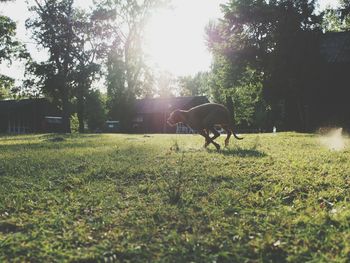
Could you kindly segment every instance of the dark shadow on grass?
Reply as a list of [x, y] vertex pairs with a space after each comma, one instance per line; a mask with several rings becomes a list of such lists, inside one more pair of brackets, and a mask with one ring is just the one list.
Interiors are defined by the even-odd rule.
[[217, 151], [212, 149], [208, 149], [208, 152], [213, 153], [217, 153], [228, 156], [249, 157], [259, 157], [257, 158], [266, 157], [267, 155], [267, 154], [254, 148], [247, 149], [241, 148], [224, 148], [223, 150]]
[[37, 140], [39, 137], [39, 135], [25, 134], [17, 134], [19, 135], [13, 134], [0, 134], [0, 140], [7, 141], [15, 142], [16, 141], [24, 141], [22, 140], [30, 141]]
[[17, 225], [13, 223], [8, 223], [10, 222], [2, 221], [4, 222], [0, 222], [0, 233], [8, 234], [9, 233], [14, 233], [19, 232], [23, 230], [23, 227]]
[[75, 139], [90, 138], [101, 137], [101, 134], [96, 134], [84, 133], [86, 134], [76, 133], [67, 134], [61, 133], [53, 133], [49, 134], [45, 134], [39, 135], [39, 138], [45, 140], [49, 140], [53, 138], [60, 137], [64, 138], [65, 139]]
[[[89, 143], [89, 141], [84, 141], [84, 139], [88, 139], [88, 140], [100, 137], [102, 136], [99, 134], [43, 134], [41, 135], [32, 135], [28, 137], [21, 135], [13, 137], [3, 137], [5, 142], [15, 142], [14, 144], [8, 144], [0, 145], [0, 152], [20, 151], [26, 149], [30, 150], [51, 149], [77, 148], [90, 148], [92, 147], [107, 146], [103, 144], [102, 145], [95, 142], [94, 144]], [[22, 141], [19, 143], [15, 143], [17, 141]]]

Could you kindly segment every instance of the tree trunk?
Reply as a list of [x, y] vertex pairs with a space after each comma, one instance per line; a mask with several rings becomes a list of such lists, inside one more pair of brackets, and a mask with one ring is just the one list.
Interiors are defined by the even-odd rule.
[[69, 100], [68, 95], [67, 88], [65, 85], [64, 90], [62, 93], [62, 101], [63, 119], [63, 132], [66, 133], [71, 133], [70, 118], [70, 113]]
[[63, 108], [63, 114], [64, 132], [69, 133], [71, 133], [70, 116], [70, 110], [69, 93], [68, 76], [70, 60], [70, 54], [72, 46], [71, 45], [72, 40], [73, 36], [72, 23], [71, 25], [72, 10], [72, 6], [73, 2], [71, 2], [69, 8], [68, 19], [69, 19], [68, 23], [69, 23], [68, 27], [69, 33], [67, 39], [66, 50], [64, 55], [64, 59], [62, 67], [63, 71], [62, 70], [63, 76], [63, 92], [62, 96], [63, 100], [62, 104]]
[[232, 96], [226, 96], [226, 105], [228, 109], [232, 116], [234, 122], [235, 119], [234, 106], [234, 104]]
[[84, 115], [83, 110], [78, 110], [77, 115], [78, 115], [79, 127], [79, 133], [84, 133]]
[[83, 85], [79, 85], [78, 89], [77, 104], [77, 115], [79, 123], [79, 133], [84, 133], [84, 102], [84, 97], [83, 93], [84, 89]]
[[306, 130], [305, 113], [304, 105], [303, 104], [301, 100], [302, 99], [297, 99], [297, 107], [298, 111], [299, 123], [298, 127], [299, 131], [305, 132]]

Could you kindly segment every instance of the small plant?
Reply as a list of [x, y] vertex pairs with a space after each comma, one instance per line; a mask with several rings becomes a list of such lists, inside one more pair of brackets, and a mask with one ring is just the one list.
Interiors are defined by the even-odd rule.
[[76, 113], [72, 115], [70, 119], [71, 131], [73, 133], [78, 133], [79, 131], [79, 122], [77, 114]]
[[260, 141], [260, 137], [261, 136], [257, 135], [254, 140], [254, 144], [252, 148], [253, 150], [257, 150], [261, 145]]
[[171, 151], [178, 152], [180, 151], [180, 148], [177, 140], [174, 140], [172, 146], [170, 148]]
[[184, 157], [184, 152], [179, 162], [179, 165], [169, 180], [168, 187], [168, 195], [170, 204], [177, 205], [181, 203], [182, 198], [182, 194], [183, 188], [182, 190], [184, 177], [183, 171]]

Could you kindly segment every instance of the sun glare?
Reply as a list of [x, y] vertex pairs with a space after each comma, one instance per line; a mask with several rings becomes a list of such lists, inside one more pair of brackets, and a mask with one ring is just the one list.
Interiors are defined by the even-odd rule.
[[[146, 36], [146, 51], [149, 56], [149, 61], [154, 68], [167, 71], [175, 75], [192, 75], [200, 71], [208, 70], [211, 63], [211, 56], [206, 47], [205, 42], [205, 27], [210, 20], [215, 20], [221, 16], [220, 5], [227, 2], [227, 0], [220, 0], [216, 1], [212, 0], [173, 0], [172, 3], [173, 8], [166, 10], [161, 10], [153, 14], [152, 18], [147, 28]], [[321, 11], [328, 6], [335, 7], [338, 5], [338, 1], [330, 0], [320, 0], [319, 2]]]
[[202, 70], [208, 70], [211, 62], [211, 57], [205, 45], [205, 34], [204, 30], [206, 25], [211, 19], [217, 19], [220, 15], [220, 9], [219, 5], [225, 1], [182, 0], [173, 0], [173, 7], [167, 10], [161, 10], [154, 14], [147, 28], [147, 39], [146, 52], [148, 53], [150, 62], [155, 68], [168, 71], [175, 75], [184, 75], [193, 74]]

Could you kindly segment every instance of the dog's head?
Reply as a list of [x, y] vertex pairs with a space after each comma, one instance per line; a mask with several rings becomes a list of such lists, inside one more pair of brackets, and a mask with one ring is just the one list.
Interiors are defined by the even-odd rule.
[[182, 113], [180, 110], [176, 110], [172, 112], [167, 120], [167, 122], [170, 126], [174, 126], [178, 123], [183, 122], [183, 118]]

